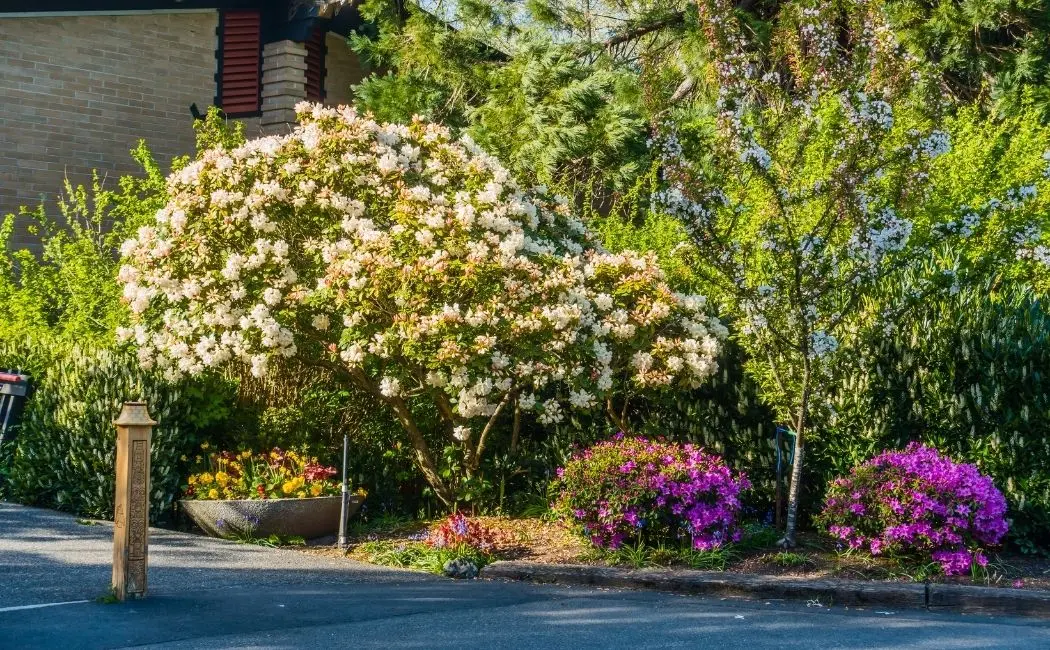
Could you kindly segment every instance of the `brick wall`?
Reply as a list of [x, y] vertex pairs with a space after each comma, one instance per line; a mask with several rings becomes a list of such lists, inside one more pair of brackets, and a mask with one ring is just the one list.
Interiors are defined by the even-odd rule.
[[[92, 167], [114, 179], [121, 174], [138, 170], [127, 152], [143, 137], [166, 168], [171, 156], [192, 153], [194, 142], [189, 104], [194, 103], [203, 111], [214, 102], [215, 89], [217, 12], [73, 16], [0, 18], [0, 216], [15, 211], [20, 204], [36, 204], [41, 195], [53, 197], [67, 175], [75, 183], [89, 182]], [[16, 244], [27, 242], [25, 235], [16, 233]]]
[[329, 32], [326, 36], [326, 42], [327, 52], [325, 62], [325, 103], [331, 105], [351, 104], [353, 97], [350, 86], [358, 83], [366, 76], [356, 53], [349, 48], [345, 37]]

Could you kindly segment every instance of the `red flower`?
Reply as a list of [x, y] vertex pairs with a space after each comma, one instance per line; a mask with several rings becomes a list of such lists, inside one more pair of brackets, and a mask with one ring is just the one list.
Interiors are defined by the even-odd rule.
[[326, 467], [319, 464], [309, 464], [304, 467], [303, 477], [309, 481], [325, 480], [337, 473], [334, 467]]

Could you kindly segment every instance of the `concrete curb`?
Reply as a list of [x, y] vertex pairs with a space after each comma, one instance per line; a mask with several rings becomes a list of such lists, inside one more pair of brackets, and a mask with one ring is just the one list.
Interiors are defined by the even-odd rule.
[[932, 611], [942, 611], [1050, 618], [1050, 590], [1030, 590], [942, 584], [928, 584], [927, 589], [927, 607]]
[[820, 580], [685, 570], [655, 569], [631, 569], [585, 565], [563, 565], [508, 561], [501, 561], [485, 566], [480, 573], [480, 578], [648, 590], [711, 596], [774, 599], [816, 600], [826, 605], [873, 606], [892, 608], [927, 609], [933, 611], [1050, 617], [1050, 591], [1033, 591], [953, 585], [869, 582], [838, 580]]

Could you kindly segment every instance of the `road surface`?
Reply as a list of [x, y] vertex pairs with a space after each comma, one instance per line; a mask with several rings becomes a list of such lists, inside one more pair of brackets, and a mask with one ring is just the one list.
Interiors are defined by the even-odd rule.
[[0, 503], [0, 649], [22, 648], [246, 648], [748, 648], [999, 648], [1050, 649], [1050, 622], [1028, 619], [824, 607], [805, 603], [714, 599], [663, 594], [544, 586], [484, 581], [454, 581], [414, 572], [391, 570], [288, 550], [276, 550], [160, 530], [151, 531], [149, 598], [123, 604], [104, 604], [94, 600], [108, 592], [111, 566], [111, 529], [108, 525], [84, 526], [65, 514]]

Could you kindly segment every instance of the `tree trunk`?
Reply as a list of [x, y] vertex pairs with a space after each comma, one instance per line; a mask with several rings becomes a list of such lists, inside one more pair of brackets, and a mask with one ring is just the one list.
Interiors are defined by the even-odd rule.
[[626, 397], [623, 414], [617, 413], [617, 412], [614, 406], [612, 397], [610, 396], [606, 402], [606, 411], [608, 416], [614, 425], [616, 425], [620, 432], [627, 436], [631, 434], [626, 418]]
[[795, 424], [796, 430], [791, 478], [788, 496], [788, 507], [784, 537], [777, 544], [784, 548], [793, 548], [796, 544], [796, 535], [798, 507], [802, 478], [802, 469], [804, 457], [810, 385], [811, 368], [808, 361], [805, 365], [802, 386], [802, 391], [799, 409]]
[[777, 544], [785, 548], [793, 548], [796, 544], [796, 534], [798, 507], [802, 474], [802, 465], [804, 453], [804, 430], [798, 430], [795, 437], [793, 462], [788, 497], [788, 503], [785, 532], [783, 537]]
[[517, 453], [520, 432], [521, 418], [521, 412], [520, 405], [517, 398], [515, 398], [514, 415], [511, 440], [510, 445], [510, 453], [513, 455]]
[[465, 445], [467, 453], [467, 465], [469, 470], [476, 471], [480, 463], [481, 458], [484, 452], [487, 436], [493, 428], [500, 414], [504, 408], [514, 397], [514, 393], [512, 392], [506, 394], [503, 400], [499, 403], [483, 429], [479, 437], [476, 449], [471, 450], [469, 442]]
[[428, 446], [423, 435], [414, 422], [404, 402], [399, 399], [388, 400], [408, 436], [413, 448], [417, 465], [438, 498], [446, 507], [451, 508], [455, 506], [455, 496], [441, 478]]

